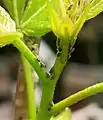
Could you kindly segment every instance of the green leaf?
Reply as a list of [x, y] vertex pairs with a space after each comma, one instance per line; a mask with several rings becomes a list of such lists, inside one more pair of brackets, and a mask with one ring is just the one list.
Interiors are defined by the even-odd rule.
[[18, 39], [22, 37], [22, 34], [17, 32], [16, 31], [16, 27], [15, 23], [11, 18], [9, 14], [5, 11], [5, 9], [0, 6], [0, 47], [4, 46], [13, 42], [13, 40], [14, 40]]
[[11, 19], [9, 14], [5, 11], [5, 9], [0, 6], [0, 34], [6, 32], [15, 32], [16, 31], [16, 27], [15, 22]]
[[50, 0], [29, 0], [28, 5], [27, 7], [23, 18], [21, 27], [23, 32], [29, 35], [32, 35], [39, 36], [43, 35], [49, 31], [50, 31], [49, 15], [48, 12], [48, 1]]
[[13, 19], [15, 20], [17, 28], [21, 28], [24, 33], [28, 35], [39, 36], [43, 35], [48, 32], [50, 31], [50, 24], [48, 18], [49, 20], [48, 9], [48, 1], [50, 0], [3, 0], [4, 3]]
[[11, 32], [13, 33], [7, 32], [9, 33], [4, 33], [0, 34], [0, 47], [2, 47], [8, 44], [10, 44], [14, 41], [19, 39], [24, 36], [20, 33], [18, 32]]
[[71, 112], [69, 108], [66, 108], [65, 110], [58, 115], [51, 118], [50, 120], [72, 120], [72, 116]]
[[19, 20], [20, 22], [22, 18], [24, 13], [24, 9], [26, 1], [27, 0], [17, 0], [17, 4], [18, 14]]
[[8, 11], [13, 19], [14, 19], [14, 12], [13, 7], [12, 0], [3, 0], [3, 2]]
[[49, 0], [29, 0], [25, 13], [23, 18], [23, 22], [28, 21], [26, 20], [30, 19], [31, 16], [35, 13], [43, 6], [44, 6], [44, 4]]
[[88, 13], [87, 20], [94, 18], [96, 16], [102, 12], [103, 12], [103, 0], [94, 0], [91, 2], [91, 6], [90, 9]]
[[23, 15], [25, 5], [26, 1], [27, 0], [3, 0], [5, 6], [8, 10], [13, 19], [16, 21], [17, 25], [18, 27], [19, 25]]

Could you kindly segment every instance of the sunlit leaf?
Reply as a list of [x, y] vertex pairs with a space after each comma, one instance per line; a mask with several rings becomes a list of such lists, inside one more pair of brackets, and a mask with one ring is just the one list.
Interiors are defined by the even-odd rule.
[[29, 35], [34, 35], [39, 36], [43, 35], [49, 31], [50, 31], [50, 26], [49, 19], [48, 8], [47, 10], [48, 6], [48, 1], [50, 0], [30, 0], [28, 3], [28, 7], [26, 9], [22, 22], [21, 26], [23, 30], [23, 32]]
[[[27, 24], [24, 26], [23, 27], [23, 32], [28, 35], [35, 36], [41, 36], [50, 31], [50, 25], [49, 21], [47, 17], [45, 17], [45, 12], [41, 13], [41, 14], [37, 16], [33, 19]], [[44, 16], [45, 19], [43, 19]]]
[[2, 47], [8, 44], [11, 44], [14, 40], [21, 39], [19, 38], [23, 37], [21, 33], [15, 32], [12, 33], [8, 32], [9, 33], [4, 33], [0, 34], [0, 47]]
[[29, 0], [25, 13], [24, 12], [23, 22], [27, 21], [30, 17], [40, 9], [48, 0]]
[[50, 120], [72, 120], [72, 116], [71, 112], [69, 108], [66, 108], [65, 110], [58, 115], [51, 118]]
[[17, 32], [16, 31], [16, 27], [15, 22], [11, 19], [9, 14], [5, 11], [5, 9], [0, 6], [0, 48], [2, 46], [6, 46], [4, 45], [12, 43], [12, 41], [18, 39], [22, 37], [22, 34]]
[[71, 44], [73, 43], [74, 45], [74, 41], [73, 39], [75, 39], [80, 31], [82, 27], [85, 22], [87, 17], [88, 11], [90, 8], [90, 1], [88, 0], [87, 1], [83, 0], [69, 0], [71, 1], [65, 0], [56, 0], [52, 2], [50, 6], [50, 16], [51, 26], [52, 30], [57, 37], [61, 39], [66, 39], [71, 37], [72, 38], [73, 42], [71, 42]]
[[88, 13], [87, 20], [88, 20], [95, 17], [96, 16], [102, 12], [103, 12], [103, 0], [93, 0], [91, 4], [91, 5], [90, 9]]
[[16, 27], [15, 22], [11, 19], [9, 14], [5, 11], [5, 9], [0, 6], [0, 34], [4, 32], [15, 32], [16, 31]]

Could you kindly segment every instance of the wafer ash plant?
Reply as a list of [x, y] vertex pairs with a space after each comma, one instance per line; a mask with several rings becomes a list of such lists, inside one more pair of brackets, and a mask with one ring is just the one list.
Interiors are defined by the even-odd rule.
[[[0, 47], [2, 47], [9, 44], [13, 44], [20, 52], [22, 61], [24, 67], [26, 87], [27, 98], [27, 108], [28, 120], [72, 120], [71, 116], [72, 114], [69, 108], [72, 105], [88, 97], [103, 91], [103, 83], [100, 83], [89, 87], [55, 104], [51, 104], [52, 102], [55, 90], [56, 84], [63, 70], [71, 55], [72, 49], [76, 41], [78, 34], [86, 21], [92, 19], [96, 16], [103, 11], [103, 0], [3, 0], [3, 1], [5, 8], [4, 8], [0, 6]], [[57, 36], [56, 44], [57, 48], [56, 59], [54, 64], [49, 73], [46, 72], [42, 63], [39, 59], [37, 53], [33, 52], [30, 48], [32, 47], [32, 44], [27, 44], [34, 39], [30, 39], [34, 37], [39, 38], [44, 35], [51, 31]], [[40, 105], [37, 111], [36, 109], [34, 91], [34, 84], [32, 76], [32, 70], [30, 69], [34, 69], [38, 76], [42, 87], [42, 95]]]

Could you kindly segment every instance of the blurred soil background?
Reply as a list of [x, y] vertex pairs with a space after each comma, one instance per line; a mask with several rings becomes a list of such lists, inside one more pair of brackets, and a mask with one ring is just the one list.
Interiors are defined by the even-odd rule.
[[[87, 22], [86, 22], [79, 35], [76, 43], [74, 47], [75, 51], [73, 52], [69, 62], [68, 63], [59, 79], [56, 89], [55, 93], [54, 100], [55, 103], [71, 95], [76, 92], [85, 88], [89, 86], [103, 81], [103, 15], [102, 13], [95, 18]], [[0, 49], [0, 120], [12, 120], [13, 116], [14, 108], [14, 102], [16, 83], [17, 82], [18, 68], [20, 61], [20, 57], [19, 53], [11, 44], [7, 46]], [[73, 111], [73, 115], [72, 119], [75, 120], [103, 120], [103, 93], [100, 93], [100, 94], [90, 97], [78, 103], [71, 107], [72, 111]], [[56, 38], [53, 34], [54, 33], [48, 33], [47, 35], [43, 36], [43, 40], [45, 44], [42, 45], [41, 51], [40, 53], [44, 62], [49, 66], [48, 69], [50, 69], [51, 65], [53, 62], [55, 58], [56, 48], [55, 44]], [[0, 1], [0, 3], [3, 7], [2, 1]], [[39, 96], [39, 92], [35, 95]]]

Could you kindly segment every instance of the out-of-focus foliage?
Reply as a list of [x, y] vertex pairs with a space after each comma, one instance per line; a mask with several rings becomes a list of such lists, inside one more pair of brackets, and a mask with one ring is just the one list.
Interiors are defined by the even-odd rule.
[[51, 118], [50, 120], [72, 120], [72, 116], [71, 112], [69, 108], [66, 108], [65, 110], [58, 115]]
[[14, 12], [13, 7], [12, 0], [3, 0], [4, 4], [8, 10], [8, 11], [12, 17], [14, 19], [15, 19], [14, 16]]

